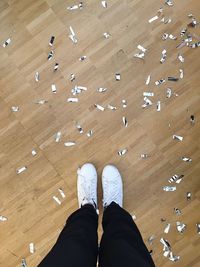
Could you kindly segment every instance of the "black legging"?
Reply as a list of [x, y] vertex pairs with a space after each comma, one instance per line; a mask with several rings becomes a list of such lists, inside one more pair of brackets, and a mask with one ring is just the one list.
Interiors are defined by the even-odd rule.
[[130, 214], [114, 202], [113, 202], [105, 209], [103, 217], [103, 228], [104, 232], [102, 238], [99, 251], [98, 250], [98, 238], [97, 234], [98, 222], [98, 216], [92, 205], [86, 205], [75, 212], [68, 218], [66, 224], [53, 248], [38, 266], [39, 267], [95, 267], [96, 265], [98, 253], [99, 255], [99, 267], [155, 267], [152, 259], [143, 241], [140, 233]]

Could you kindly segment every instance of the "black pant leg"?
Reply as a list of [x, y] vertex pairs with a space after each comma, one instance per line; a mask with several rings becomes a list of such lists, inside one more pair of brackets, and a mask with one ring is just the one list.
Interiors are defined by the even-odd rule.
[[113, 202], [105, 209], [103, 217], [103, 227], [104, 231], [101, 242], [100, 248], [99, 259], [100, 267], [155, 267], [152, 259], [144, 243], [141, 235], [130, 214], [118, 205]]
[[98, 220], [98, 216], [93, 206], [91, 205], [86, 205], [81, 208], [73, 213], [68, 219], [65, 226], [60, 235], [56, 243], [52, 249], [48, 254], [38, 266], [39, 267], [95, 267], [96, 265], [98, 250], [98, 238], [97, 234]]

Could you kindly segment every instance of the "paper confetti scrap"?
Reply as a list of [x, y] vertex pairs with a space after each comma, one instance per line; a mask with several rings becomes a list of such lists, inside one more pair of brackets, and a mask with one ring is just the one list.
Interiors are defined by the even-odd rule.
[[72, 83], [75, 79], [75, 74], [71, 73], [73, 74], [70, 74], [70, 80]]
[[139, 156], [143, 159], [146, 159], [150, 156], [147, 154], [142, 154]]
[[200, 234], [200, 223], [197, 223], [196, 225], [197, 229], [197, 233]]
[[161, 110], [161, 101], [157, 101], [157, 111], [160, 112]]
[[68, 97], [67, 102], [73, 103], [77, 103], [79, 101], [78, 98], [69, 98]]
[[59, 188], [58, 190], [62, 197], [63, 198], [67, 197], [66, 196], [63, 190], [61, 189], [63, 188]]
[[178, 135], [173, 135], [173, 140], [182, 141], [183, 141], [183, 137]]
[[169, 192], [176, 191], [176, 186], [164, 186], [163, 189], [164, 191]]
[[116, 111], [114, 110], [117, 110], [117, 107], [113, 106], [109, 104], [107, 106], [108, 109]]
[[19, 107], [17, 106], [12, 106], [11, 109], [12, 112], [18, 112], [19, 111]]
[[180, 209], [176, 207], [175, 209], [174, 207], [174, 211], [176, 215], [181, 215], [181, 210]]
[[103, 32], [103, 37], [104, 35], [105, 39], [109, 39], [111, 35], [109, 34], [111, 33], [106, 32], [104, 34]]
[[152, 244], [155, 239], [155, 236], [153, 235], [151, 235], [147, 240], [147, 243], [148, 241], [149, 245], [153, 245]]
[[56, 142], [58, 142], [56, 143], [60, 142], [61, 138], [61, 132], [60, 131], [56, 133], [54, 137], [55, 141]]
[[69, 142], [65, 142], [64, 145], [64, 146], [69, 147], [77, 145], [76, 144], [76, 142], [70, 141]]
[[151, 75], [148, 75], [148, 76], [145, 82], [146, 85], [149, 85], [151, 80]]
[[29, 246], [29, 250], [31, 254], [34, 254], [35, 252], [35, 248], [34, 243], [30, 243]]
[[164, 229], [164, 233], [167, 233], [165, 234], [169, 233], [169, 231], [171, 226], [170, 222], [169, 224], [168, 222]]
[[51, 60], [54, 54], [54, 51], [50, 51], [47, 57], [47, 60]]
[[191, 192], [187, 192], [186, 195], [187, 201], [190, 201], [192, 196], [192, 193]]
[[53, 93], [57, 93], [57, 89], [55, 84], [52, 84], [51, 86], [51, 90]]
[[167, 56], [167, 52], [165, 48], [162, 52], [162, 57], [161, 55], [160, 63], [163, 64], [166, 60]]
[[16, 170], [16, 173], [19, 174], [25, 171], [27, 168], [28, 167], [24, 166], [19, 168]]
[[105, 1], [101, 1], [103, 7], [106, 8], [107, 8], [107, 2]]
[[83, 132], [83, 130], [81, 126], [77, 121], [76, 123], [76, 127], [78, 130], [81, 135]]
[[125, 108], [127, 107], [127, 102], [124, 98], [122, 101], [122, 107]]
[[37, 154], [36, 150], [34, 148], [31, 152], [32, 156], [36, 156]]
[[175, 182], [175, 183], [179, 184], [182, 180], [184, 176], [185, 175], [178, 175], [177, 174], [173, 175], [173, 176], [169, 178], [168, 182], [171, 183]]
[[102, 93], [106, 92], [107, 90], [107, 88], [105, 88], [99, 87], [98, 89], [97, 87], [97, 92]]
[[3, 44], [3, 46], [4, 48], [8, 46], [11, 42], [11, 39], [9, 37]]
[[69, 11], [74, 10], [80, 9], [80, 11], [83, 7], [83, 2], [79, 2], [79, 4], [77, 4], [70, 6], [67, 7], [67, 10], [71, 10]]
[[55, 202], [59, 205], [61, 205], [61, 202], [58, 197], [54, 196], [51, 198], [53, 198]]
[[84, 91], [87, 91], [87, 87], [81, 86], [77, 86], [77, 84], [74, 88], [73, 87], [71, 91], [74, 96], [78, 94], [80, 94]]
[[122, 121], [125, 127], [128, 127], [128, 122], [126, 117], [124, 115], [122, 118]]
[[0, 222], [4, 222], [8, 220], [7, 217], [6, 217], [2, 215], [0, 215]]
[[87, 136], [87, 137], [91, 137], [93, 135], [93, 131], [92, 130], [88, 131]]
[[106, 109], [104, 107], [98, 104], [94, 104], [94, 105], [96, 108], [97, 109], [101, 111], [104, 111]]
[[41, 99], [42, 100], [38, 100], [34, 103], [41, 105], [42, 105], [48, 102], [47, 100]]
[[36, 72], [35, 75], [35, 81], [38, 82], [39, 82], [40, 78], [39, 72]]
[[126, 154], [128, 150], [126, 149], [121, 149], [123, 150], [119, 150], [118, 153], [119, 156], [122, 156]]
[[55, 36], [51, 36], [49, 43], [49, 47], [50, 45], [52, 47], [55, 40]]
[[192, 159], [188, 157], [181, 157], [181, 160], [185, 162], [192, 162]]
[[120, 73], [116, 73], [115, 76], [116, 81], [120, 81], [121, 80], [121, 76]]
[[176, 223], [177, 229], [177, 230], [179, 233], [183, 233], [186, 229], [186, 225], [183, 223], [177, 221]]
[[76, 37], [75, 33], [72, 27], [70, 26], [69, 30], [70, 29], [69, 39], [70, 38], [75, 45], [78, 41]]

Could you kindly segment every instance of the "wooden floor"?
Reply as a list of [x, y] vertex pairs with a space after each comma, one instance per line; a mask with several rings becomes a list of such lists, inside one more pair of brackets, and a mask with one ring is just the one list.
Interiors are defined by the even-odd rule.
[[[99, 205], [103, 196], [100, 184], [100, 176], [103, 166], [108, 163], [116, 164], [123, 175], [124, 187], [124, 207], [132, 214], [136, 215], [136, 222], [140, 229], [149, 250], [153, 249], [153, 259], [158, 267], [166, 267], [174, 265], [181, 267], [200, 267], [200, 236], [197, 232], [196, 223], [200, 222], [200, 163], [200, 92], [200, 80], [199, 76], [200, 62], [200, 48], [192, 49], [186, 46], [178, 50], [176, 46], [181, 42], [180, 31], [192, 20], [187, 17], [191, 13], [199, 19], [200, 0], [186, 0], [176, 1], [173, 7], [164, 6], [164, 0], [108, 0], [108, 8], [103, 8], [100, 1], [88, 0], [83, 2], [84, 6], [82, 10], [69, 11], [66, 7], [79, 2], [63, 0], [0, 0], [1, 44], [10, 37], [12, 42], [5, 48], [1, 45], [0, 52], [0, 215], [7, 217], [8, 221], [0, 222], [0, 266], [5, 267], [21, 266], [21, 259], [25, 257], [28, 267], [36, 267], [55, 242], [67, 218], [77, 207], [76, 184], [76, 172], [78, 167], [85, 162], [91, 162], [96, 165], [99, 176]], [[160, 240], [161, 236], [171, 243], [173, 253], [180, 256], [180, 260], [175, 263], [164, 257]], [[183, 174], [184, 178], [175, 192], [163, 192], [162, 187], [169, 184], [168, 179], [175, 174]], [[179, 77], [179, 69], [184, 69], [184, 78], [176, 82], [168, 82], [158, 87], [154, 81], [171, 76]], [[163, 24], [159, 19], [149, 24], [148, 20], [156, 15], [160, 7], [164, 7], [163, 16], [173, 19], [170, 24]], [[143, 91], [154, 92], [153, 105], [147, 108], [143, 108]], [[133, 57], [139, 44], [148, 49], [144, 61]], [[76, 85], [85, 86], [88, 90], [77, 96], [71, 95], [71, 89]], [[185, 223], [188, 227], [182, 235], [176, 231], [176, 220]], [[66, 196], [60, 206], [53, 200], [53, 196], [61, 197], [58, 188], [62, 188]], [[74, 45], [68, 36], [71, 25], [77, 36], [78, 43]], [[164, 32], [178, 36], [177, 40], [161, 40]], [[161, 51], [167, 49], [167, 59], [164, 64], [160, 64]], [[166, 97], [166, 90], [169, 86], [178, 96]], [[79, 97], [79, 103], [67, 103], [68, 97]], [[184, 136], [183, 142], [179, 142], [172, 139], [173, 134]], [[60, 142], [55, 142], [54, 136], [59, 130], [62, 134]], [[190, 29], [191, 33], [200, 36], [199, 26]], [[163, 233], [166, 223], [171, 223], [171, 228], [168, 234]], [[35, 254], [30, 254], [29, 245], [32, 241], [35, 245]], [[189, 163], [181, 161], [182, 156], [191, 157], [193, 161]], [[72, 147], [65, 147], [64, 142], [75, 141], [76, 145]], [[48, 45], [51, 36], [56, 36], [53, 48]], [[52, 48], [55, 53], [52, 60], [48, 61], [47, 57]], [[82, 126], [84, 133], [80, 134], [76, 127], [76, 121]], [[16, 169], [27, 166], [26, 171], [16, 175]], [[184, 56], [185, 62], [181, 63], [177, 59], [178, 52]], [[128, 152], [121, 158], [117, 152], [126, 148]], [[192, 201], [186, 201], [186, 192], [192, 192]], [[161, 100], [161, 112], [156, 111], [156, 102]], [[123, 127], [122, 116], [128, 119], [128, 127]], [[94, 104], [102, 105], [106, 111], [96, 110]], [[156, 238], [150, 246], [147, 241], [152, 234]], [[118, 107], [116, 111], [106, 109], [108, 104]], [[195, 126], [190, 124], [190, 115], [195, 115]], [[175, 207], [181, 209], [182, 215], [177, 216], [174, 212]], [[70, 82], [70, 73], [76, 74], [76, 81]], [[115, 81], [115, 73], [121, 73], [121, 81]], [[105, 93], [96, 92], [99, 87], [108, 88]], [[51, 84], [56, 84], [57, 94], [52, 93]], [[59, 63], [59, 71], [53, 72], [54, 63]], [[145, 80], [150, 73], [151, 81], [149, 85], [145, 85]], [[40, 73], [40, 82], [35, 81], [35, 72]], [[20, 107], [18, 112], [11, 112], [11, 106]], [[122, 108], [122, 99], [127, 100], [127, 108]], [[103, 36], [104, 31], [112, 35], [107, 40]], [[149, 154], [148, 159], [141, 159], [140, 154]], [[35, 104], [40, 100], [47, 100], [46, 104]], [[93, 131], [92, 137], [86, 137], [89, 130]], [[82, 62], [78, 59], [84, 55], [88, 57]], [[34, 149], [38, 152], [34, 157], [31, 152]], [[167, 222], [161, 222], [161, 218], [165, 218]], [[99, 231], [101, 236], [102, 230], [101, 225]]]

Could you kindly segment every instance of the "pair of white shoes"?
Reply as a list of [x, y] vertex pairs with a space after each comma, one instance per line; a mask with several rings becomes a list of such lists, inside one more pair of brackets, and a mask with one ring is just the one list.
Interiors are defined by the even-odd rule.
[[[77, 185], [78, 197], [79, 207], [80, 207], [86, 204], [91, 204], [97, 209], [98, 204], [97, 201], [97, 173], [96, 169], [94, 165], [90, 163], [85, 163], [78, 171], [78, 176]], [[104, 208], [108, 206], [113, 202], [117, 203], [121, 208], [123, 204], [123, 193], [122, 178], [118, 170], [114, 165], [108, 165], [104, 167], [102, 174], [103, 201], [103, 206]]]

